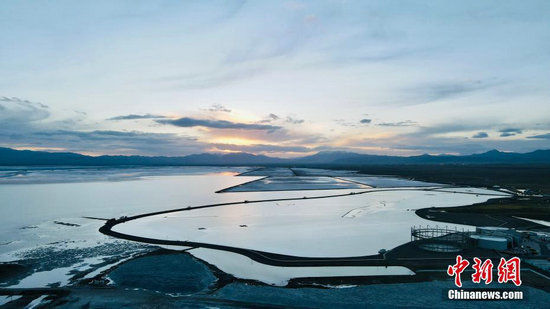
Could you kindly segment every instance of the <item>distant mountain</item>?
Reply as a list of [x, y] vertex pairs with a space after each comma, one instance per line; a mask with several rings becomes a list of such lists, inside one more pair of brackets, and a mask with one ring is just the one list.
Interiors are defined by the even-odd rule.
[[246, 153], [215, 154], [207, 153], [197, 154], [182, 157], [171, 157], [175, 161], [182, 162], [183, 164], [194, 165], [249, 165], [272, 164], [284, 163], [285, 159], [274, 158], [262, 155], [257, 155]]
[[8, 148], [0, 148], [0, 166], [14, 166], [18, 165], [25, 166], [29, 165], [78, 166], [105, 166], [128, 165], [154, 166], [179, 165], [250, 165], [273, 164], [282, 163], [287, 160], [277, 158], [273, 158], [261, 155], [256, 155], [245, 153], [218, 154], [210, 153], [196, 154], [179, 157], [153, 156], [90, 156], [73, 153], [45, 152], [41, 151], [17, 150]]
[[461, 156], [447, 155], [431, 155], [425, 154], [417, 156], [402, 157], [398, 156], [384, 156], [356, 154], [352, 155], [347, 154], [342, 157], [331, 162], [332, 164], [363, 165], [398, 164], [550, 164], [550, 150], [539, 150], [527, 153], [515, 153], [501, 152], [497, 150], [492, 150], [484, 153]]
[[483, 153], [463, 156], [445, 155], [424, 155], [404, 157], [361, 154], [351, 152], [335, 151], [327, 151], [304, 157], [289, 159], [277, 158], [246, 153], [232, 153], [226, 154], [206, 153], [177, 157], [155, 156], [90, 156], [68, 152], [64, 153], [22, 150], [18, 150], [7, 148], [0, 148], [0, 166], [20, 166], [39, 165], [62, 166], [107, 166], [128, 165], [151, 166], [182, 165], [277, 165], [320, 166], [324, 165], [339, 166], [382, 165], [413, 164], [550, 164], [550, 150], [539, 150], [527, 153], [510, 153], [493, 150]]
[[304, 157], [293, 159], [294, 162], [308, 164], [325, 164], [340, 161], [351, 160], [355, 160], [363, 157], [367, 155], [364, 155], [351, 152], [339, 151], [323, 151], [316, 154]]

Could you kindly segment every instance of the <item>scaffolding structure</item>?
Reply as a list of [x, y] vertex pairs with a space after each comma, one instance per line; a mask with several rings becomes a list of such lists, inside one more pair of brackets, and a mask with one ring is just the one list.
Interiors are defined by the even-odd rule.
[[470, 232], [463, 230], [465, 229], [450, 228], [447, 226], [443, 227], [426, 225], [428, 226], [415, 226], [411, 227], [411, 241], [416, 243], [421, 248], [429, 251], [440, 252], [457, 252], [469, 247], [469, 236]]

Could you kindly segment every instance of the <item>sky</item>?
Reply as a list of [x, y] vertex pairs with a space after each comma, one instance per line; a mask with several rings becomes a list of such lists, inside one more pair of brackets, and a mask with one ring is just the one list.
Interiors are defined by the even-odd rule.
[[424, 154], [470, 154], [492, 150], [523, 152], [550, 148], [550, 1], [503, 1], [1, 1], [0, 9], [0, 147], [37, 150], [78, 152], [86, 154], [163, 155], [175, 156], [207, 152], [244, 152], [283, 157], [303, 156], [322, 151], [339, 151], [406, 156]]

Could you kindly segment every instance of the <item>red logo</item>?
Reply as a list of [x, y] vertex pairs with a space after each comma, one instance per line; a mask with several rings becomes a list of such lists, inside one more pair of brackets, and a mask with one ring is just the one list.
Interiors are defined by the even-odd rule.
[[448, 266], [447, 273], [450, 276], [455, 276], [455, 285], [461, 288], [462, 284], [460, 275], [466, 268], [470, 263], [466, 260], [463, 260], [461, 255], [457, 255], [456, 260], [456, 264]]
[[481, 260], [475, 256], [474, 260], [474, 264], [471, 266], [474, 268], [475, 272], [472, 276], [472, 281], [475, 283], [480, 283], [482, 279], [483, 281], [484, 279], [486, 285], [492, 282], [492, 273], [493, 265], [491, 259], [486, 259], [481, 265]]
[[522, 282], [520, 276], [520, 260], [518, 257], [514, 257], [508, 260], [501, 258], [500, 262], [498, 266], [498, 283], [505, 283], [511, 281], [517, 286], [521, 285]]
[[[520, 286], [522, 283], [520, 275], [520, 259], [517, 257], [513, 257], [508, 260], [501, 258], [498, 267], [498, 283], [506, 283], [511, 280], [516, 286]], [[487, 285], [493, 281], [493, 264], [491, 260], [487, 259], [482, 263], [481, 259], [474, 257], [474, 264], [471, 265], [475, 272], [472, 275], [472, 282], [479, 283], [483, 280]], [[448, 265], [447, 274], [455, 277], [455, 285], [458, 287], [462, 287], [461, 274], [470, 264], [468, 260], [463, 259], [461, 255], [457, 255], [455, 265]]]

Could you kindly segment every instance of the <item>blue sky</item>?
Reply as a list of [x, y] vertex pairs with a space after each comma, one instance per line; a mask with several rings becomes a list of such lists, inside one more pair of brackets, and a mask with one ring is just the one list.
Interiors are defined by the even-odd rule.
[[325, 150], [342, 150], [377, 154], [414, 155], [424, 153], [468, 154], [494, 149], [523, 152], [550, 147], [550, 1], [196, 1], [3, 1], [0, 6], [0, 147], [106, 154], [180, 155], [210, 151], [221, 152], [243, 151], [278, 156], [298, 156]]

